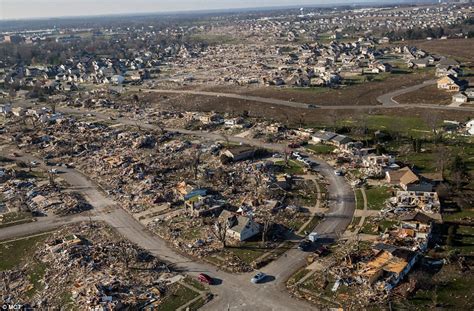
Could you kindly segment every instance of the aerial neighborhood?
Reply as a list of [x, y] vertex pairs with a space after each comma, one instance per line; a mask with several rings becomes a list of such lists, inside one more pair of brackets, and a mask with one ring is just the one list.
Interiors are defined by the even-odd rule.
[[361, 4], [326, 6], [253, 8], [91, 17], [0, 20], [0, 275], [0, 309], [115, 310], [389, 310], [473, 310], [474, 272], [474, 60], [473, 55], [474, 21], [472, 1], [442, 1], [434, 3]]

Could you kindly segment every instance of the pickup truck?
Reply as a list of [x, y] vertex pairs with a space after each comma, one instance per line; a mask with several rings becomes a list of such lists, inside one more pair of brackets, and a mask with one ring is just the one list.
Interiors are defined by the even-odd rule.
[[318, 233], [314, 232], [310, 233], [308, 236], [308, 240], [312, 242], [316, 242], [317, 241], [319, 237]]

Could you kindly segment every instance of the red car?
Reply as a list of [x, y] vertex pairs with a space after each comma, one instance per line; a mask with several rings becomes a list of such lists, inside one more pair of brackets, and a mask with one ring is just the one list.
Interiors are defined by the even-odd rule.
[[209, 275], [202, 273], [198, 275], [198, 280], [203, 283], [210, 285], [214, 284], [213, 283], [213, 280]]

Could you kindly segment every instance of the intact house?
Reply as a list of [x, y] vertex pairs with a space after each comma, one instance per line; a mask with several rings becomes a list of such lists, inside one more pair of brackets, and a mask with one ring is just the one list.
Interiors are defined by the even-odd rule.
[[252, 217], [239, 215], [226, 210], [223, 210], [219, 217], [220, 221], [224, 221], [227, 229], [226, 232], [227, 236], [233, 239], [240, 241], [244, 241], [260, 233], [260, 225], [255, 222]]
[[462, 91], [466, 88], [468, 84], [467, 82], [463, 80], [459, 80], [459, 79], [451, 75], [447, 75], [437, 80], [437, 85], [438, 89], [442, 89], [444, 90], [458, 92]]
[[420, 68], [424, 68], [428, 67], [430, 63], [428, 58], [423, 58], [421, 59], [413, 59], [409, 61], [409, 67]]
[[452, 96], [452, 102], [454, 103], [458, 103], [460, 104], [469, 102], [468, 101], [468, 97], [464, 93], [460, 92], [455, 94]]
[[464, 92], [460, 92], [453, 95], [452, 99], [453, 103], [467, 103], [473, 101], [474, 101], [474, 88], [467, 88]]
[[463, 73], [461, 69], [456, 67], [446, 66], [438, 66], [436, 69], [436, 74], [435, 72], [436, 77], [443, 77], [449, 75], [451, 75], [457, 78], [461, 76], [462, 76]]
[[392, 171], [386, 171], [386, 182], [392, 185], [396, 185], [400, 187], [405, 190], [410, 190], [416, 188], [420, 181], [417, 175], [408, 167], [405, 167], [398, 170]]

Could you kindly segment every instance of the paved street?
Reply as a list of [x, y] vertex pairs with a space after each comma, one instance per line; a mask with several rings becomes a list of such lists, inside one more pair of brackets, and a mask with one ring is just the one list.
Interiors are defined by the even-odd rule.
[[437, 80], [427, 80], [429, 81], [424, 81], [423, 83], [400, 89], [384, 94], [378, 97], [377, 96], [377, 101], [383, 105], [386, 106], [401, 106], [398, 102], [394, 100], [394, 96], [395, 97], [415, 91], [430, 85], [436, 84]]
[[[295, 248], [289, 250], [286, 254], [270, 264], [262, 270], [275, 279], [271, 282], [257, 285], [250, 283], [251, 274], [236, 275], [224, 272], [206, 263], [194, 261], [177, 253], [174, 249], [170, 248], [167, 243], [151, 233], [146, 228], [127, 212], [121, 208], [119, 203], [114, 201], [98, 189], [97, 185], [81, 173], [73, 169], [58, 168], [64, 173], [60, 176], [77, 191], [83, 193], [93, 207], [94, 219], [104, 221], [114, 228], [123, 236], [162, 259], [172, 264], [178, 269], [192, 275], [204, 272], [222, 280], [222, 284], [212, 288], [212, 292], [216, 295], [215, 299], [204, 308], [211, 310], [280, 310], [311, 310], [312, 308], [308, 303], [290, 298], [285, 288], [286, 279], [305, 264], [305, 254]], [[343, 232], [350, 222], [355, 208], [354, 199], [352, 190], [342, 177], [336, 176], [332, 168], [324, 162], [313, 159], [320, 163], [320, 171], [329, 183], [328, 189], [330, 193], [329, 214], [316, 228], [316, 232], [332, 237], [336, 237]], [[50, 230], [61, 225], [78, 221], [88, 220], [89, 217], [79, 216], [66, 218], [50, 217], [43, 218], [32, 224], [20, 225], [0, 230], [0, 238], [3, 239]], [[287, 146], [280, 144], [268, 144], [255, 140], [238, 137], [229, 137], [229, 141], [240, 142], [282, 152]], [[223, 140], [222, 136], [218, 134], [177, 129], [168, 129], [212, 140]], [[28, 161], [34, 160], [42, 162], [33, 156], [26, 153], [22, 159]], [[134, 120], [120, 119], [115, 122], [134, 125]], [[106, 115], [94, 112], [86, 112], [92, 114], [99, 119], [107, 119]], [[148, 124], [142, 126], [151, 128], [155, 126]], [[87, 113], [75, 111], [68, 112], [81, 113]]]

